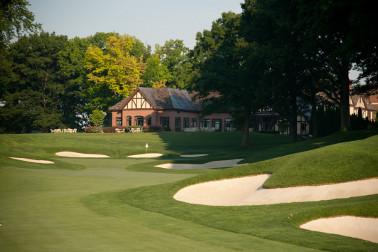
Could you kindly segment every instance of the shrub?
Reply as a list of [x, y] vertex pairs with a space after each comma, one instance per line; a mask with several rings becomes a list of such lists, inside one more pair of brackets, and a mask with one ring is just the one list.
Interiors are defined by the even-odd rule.
[[97, 126], [101, 126], [103, 123], [105, 117], [105, 113], [97, 109], [96, 109], [91, 112], [93, 113], [89, 115], [89, 120], [93, 125]]
[[105, 127], [103, 131], [105, 133], [116, 133], [116, 131], [114, 130], [119, 129], [126, 129], [126, 127], [122, 126], [116, 126], [114, 127]]
[[163, 127], [159, 126], [148, 126], [150, 127], [145, 127], [143, 130], [147, 132], [147, 131], [152, 132], [162, 132], [164, 131]]
[[85, 130], [86, 133], [103, 133], [102, 127], [100, 126], [88, 126], [90, 127], [86, 127]]

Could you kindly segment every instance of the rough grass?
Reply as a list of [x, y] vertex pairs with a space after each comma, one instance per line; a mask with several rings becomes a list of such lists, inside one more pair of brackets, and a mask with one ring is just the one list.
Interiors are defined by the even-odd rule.
[[[0, 135], [0, 224], [0, 251], [251, 251], [255, 250], [272, 251], [343, 250], [378, 250], [377, 244], [356, 239], [307, 231], [297, 228], [302, 223], [317, 217], [347, 214], [377, 217], [377, 195], [338, 200], [250, 207], [212, 207], [188, 204], [175, 201], [172, 197], [175, 192], [186, 185], [209, 180], [269, 172], [274, 174], [264, 186], [272, 187], [345, 181], [377, 176], [377, 131], [362, 131], [334, 135], [330, 137], [292, 144], [289, 137], [264, 134], [251, 134], [251, 148], [239, 149], [240, 133], [172, 133], [112, 134], [50, 134]], [[156, 164], [170, 162], [201, 163], [215, 160], [244, 158], [243, 162], [252, 164], [234, 168], [186, 171], [173, 171], [152, 167]], [[107, 159], [62, 158], [55, 155], [58, 150], [110, 155]], [[148, 151], [163, 153], [164, 157], [152, 159], [129, 159], [128, 155], [144, 153], [146, 141], [150, 147]], [[9, 159], [9, 156], [55, 161], [54, 165], [35, 164]], [[194, 154], [208, 152], [209, 156], [191, 159], [180, 158], [179, 154]]]

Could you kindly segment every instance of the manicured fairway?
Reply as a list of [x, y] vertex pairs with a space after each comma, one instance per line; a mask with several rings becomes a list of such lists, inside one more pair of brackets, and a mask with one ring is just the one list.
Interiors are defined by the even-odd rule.
[[[364, 216], [378, 215], [378, 200], [377, 195], [314, 203], [300, 203], [253, 207], [212, 207], [192, 205], [174, 201], [171, 196], [178, 189], [187, 184], [218, 178], [270, 171], [279, 174], [269, 183], [271, 187], [297, 184], [302, 175], [306, 182], [311, 182], [311, 169], [304, 171], [294, 163], [332, 152], [335, 148], [344, 151], [355, 145], [357, 152], [350, 152], [353, 161], [366, 148], [376, 150], [378, 144], [377, 131], [370, 131], [341, 136], [337, 135], [319, 141], [291, 144], [289, 137], [255, 134], [251, 136], [252, 147], [248, 149], [239, 149], [240, 136], [236, 133], [228, 134], [177, 133], [109, 134], [54, 134], [0, 135], [0, 247], [0, 251], [255, 251], [303, 251], [315, 249], [378, 250], [378, 245], [355, 239], [300, 230], [298, 225], [311, 217], [350, 212]], [[215, 160], [241, 158], [249, 162], [258, 162], [252, 165], [228, 169], [171, 171], [152, 167], [157, 164], [170, 162], [203, 163]], [[54, 154], [59, 151], [71, 151], [110, 155], [108, 159], [58, 157]], [[351, 164], [330, 176], [335, 180], [347, 180], [356, 176], [356, 167]], [[146, 141], [150, 147], [149, 151], [164, 154], [162, 158], [148, 159], [131, 159], [128, 155], [144, 153]], [[8, 158], [11, 156], [54, 161], [54, 165], [29, 163]], [[372, 162], [360, 157], [362, 165], [369, 166], [377, 164], [378, 152], [368, 155]], [[375, 167], [365, 167], [363, 178], [378, 176]], [[194, 158], [180, 158], [180, 154], [192, 154], [208, 152], [208, 156]], [[314, 150], [262, 162], [258, 161], [310, 149]], [[333, 144], [344, 140], [359, 140], [337, 146]], [[300, 175], [288, 181], [291, 169]], [[323, 175], [313, 181], [330, 181], [329, 177]], [[282, 165], [282, 169], [271, 167], [273, 163]], [[338, 160], [333, 163], [336, 170]], [[312, 164], [312, 169], [316, 169], [316, 164]]]

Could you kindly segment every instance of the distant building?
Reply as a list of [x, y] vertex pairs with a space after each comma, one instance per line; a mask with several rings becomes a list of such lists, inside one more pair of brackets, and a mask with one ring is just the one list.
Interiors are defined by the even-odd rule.
[[377, 95], [366, 96], [364, 95], [351, 95], [349, 98], [350, 115], [354, 115], [352, 114], [358, 115], [358, 110], [361, 109], [362, 114], [362, 118], [368, 118], [368, 120], [373, 121], [374, 121], [376, 116], [376, 112], [378, 111], [378, 102]]

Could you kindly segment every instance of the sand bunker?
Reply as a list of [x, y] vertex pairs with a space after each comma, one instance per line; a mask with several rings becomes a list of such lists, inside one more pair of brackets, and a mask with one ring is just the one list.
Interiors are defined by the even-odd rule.
[[89, 158], [106, 158], [110, 156], [99, 154], [86, 154], [75, 152], [65, 151], [63, 152], [57, 152], [56, 155], [64, 157], [72, 157]]
[[180, 157], [190, 157], [188, 158], [201, 157], [206, 156], [209, 154], [183, 154], [185, 155], [180, 155]]
[[350, 216], [337, 216], [339, 217], [325, 218], [317, 219], [301, 225], [300, 227], [304, 229], [332, 234], [336, 234], [365, 240], [373, 242], [378, 244], [378, 218], [370, 218]]
[[43, 160], [38, 160], [25, 158], [9, 157], [12, 159], [18, 160], [26, 162], [36, 163], [43, 164], [54, 164], [54, 162], [53, 161]]
[[217, 206], [231, 206], [254, 205], [264, 205], [284, 203], [315, 201], [328, 200], [361, 196], [369, 195], [378, 193], [378, 178], [341, 183], [315, 186], [303, 186], [287, 188], [267, 189], [262, 188], [263, 183], [270, 177], [267, 173], [262, 175], [250, 176], [239, 178], [228, 179], [197, 184], [186, 187], [178, 191], [174, 196], [176, 200], [190, 203]]
[[156, 153], [147, 153], [149, 154], [145, 154], [131, 155], [127, 157], [134, 158], [153, 158], [162, 156], [164, 154]]
[[161, 164], [154, 167], [157, 167], [167, 169], [176, 169], [180, 170], [183, 169], [205, 169], [220, 168], [237, 166], [237, 163], [241, 161], [243, 159], [234, 159], [232, 160], [227, 160], [215, 161], [202, 164], [175, 164], [171, 163]]

